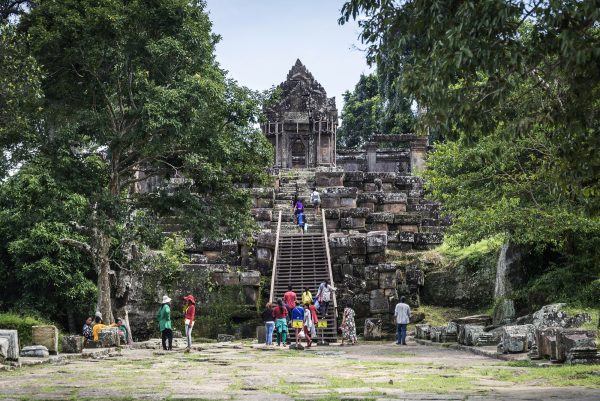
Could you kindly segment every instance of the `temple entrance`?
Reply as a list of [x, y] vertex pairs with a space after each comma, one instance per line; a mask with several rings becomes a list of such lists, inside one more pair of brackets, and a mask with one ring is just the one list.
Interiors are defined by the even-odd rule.
[[292, 144], [292, 168], [304, 168], [307, 166], [306, 161], [306, 149], [302, 140], [298, 138]]

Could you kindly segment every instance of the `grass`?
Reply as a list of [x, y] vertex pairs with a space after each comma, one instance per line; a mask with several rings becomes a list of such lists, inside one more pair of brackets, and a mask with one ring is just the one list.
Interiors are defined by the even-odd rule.
[[585, 329], [598, 329], [599, 325], [599, 313], [598, 309], [580, 307], [572, 305], [568, 305], [562, 309], [570, 316], [573, 316], [579, 313], [588, 313], [591, 317], [591, 321], [585, 323], [578, 328]]
[[482, 368], [475, 371], [486, 377], [491, 377], [495, 380], [517, 383], [529, 383], [533, 382], [537, 385], [557, 387], [576, 386], [585, 387], [600, 388], [600, 366], [588, 365], [567, 365], [543, 367], [536, 366], [516, 367], [514, 363], [507, 363], [504, 368]]

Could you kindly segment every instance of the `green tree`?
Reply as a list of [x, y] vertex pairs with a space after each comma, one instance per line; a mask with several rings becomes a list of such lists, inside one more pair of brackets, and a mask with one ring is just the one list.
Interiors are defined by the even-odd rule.
[[[79, 235], [65, 235], [60, 243], [81, 251], [89, 257], [97, 271], [98, 307], [108, 322], [112, 322], [110, 276], [125, 267], [118, 260], [131, 260], [128, 232], [134, 209], [146, 208], [165, 214], [183, 213], [190, 230], [196, 237], [235, 236], [251, 228], [247, 194], [235, 183], [260, 181], [270, 153], [266, 140], [252, 124], [258, 116], [259, 96], [227, 79], [215, 61], [213, 48], [219, 38], [211, 33], [211, 26], [202, 1], [172, 0], [122, 2], [118, 1], [67, 0], [62, 2], [38, 1], [30, 13], [20, 17], [19, 30], [29, 36], [33, 54], [45, 73], [42, 83], [45, 103], [42, 134], [38, 137], [40, 153], [55, 180], [65, 184], [65, 191], [78, 195], [84, 200], [85, 212], [74, 217], [69, 227]], [[172, 182], [172, 186], [162, 185], [151, 195], [137, 187], [146, 182], [149, 176]]]
[[[544, 2], [483, 0], [479, 1], [418, 0], [407, 2], [352, 0], [343, 5], [341, 23], [361, 15], [362, 39], [368, 46], [368, 57], [397, 87], [413, 96], [423, 111], [419, 124], [433, 128], [446, 143], [435, 143], [436, 150], [429, 157], [426, 176], [431, 197], [442, 202], [446, 211], [453, 218], [452, 238], [461, 245], [499, 234], [516, 243], [529, 245], [539, 250], [559, 252], [555, 272], [571, 268], [581, 280], [578, 285], [583, 288], [598, 277], [597, 262], [600, 258], [596, 241], [600, 233], [600, 159], [596, 156], [600, 145], [600, 68], [600, 30], [598, 23], [600, 8], [597, 0]], [[545, 286], [546, 294], [564, 294], [564, 288]]]
[[361, 74], [359, 81], [352, 92], [347, 91], [342, 95], [344, 99], [344, 106], [342, 112], [343, 123], [337, 135], [338, 147], [355, 148], [364, 145], [374, 133], [393, 134], [407, 133], [412, 131], [414, 124], [414, 117], [409, 99], [390, 85], [388, 81], [384, 79], [378, 74], [373, 73], [368, 75]]

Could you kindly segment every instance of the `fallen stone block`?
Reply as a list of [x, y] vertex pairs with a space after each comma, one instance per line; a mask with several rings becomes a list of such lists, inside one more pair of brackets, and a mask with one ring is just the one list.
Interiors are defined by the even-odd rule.
[[6, 360], [8, 353], [9, 342], [7, 338], [0, 338], [0, 361]]
[[374, 318], [365, 319], [364, 336], [365, 340], [380, 340], [382, 337], [382, 320]]
[[415, 327], [415, 334], [417, 338], [422, 339], [428, 340], [430, 337], [430, 332], [431, 326], [428, 324], [417, 324]]
[[45, 346], [50, 354], [58, 354], [58, 337], [59, 335], [58, 330], [55, 326], [49, 325], [45, 326], [32, 326], [32, 343], [35, 345], [40, 345]]
[[235, 337], [233, 335], [225, 334], [218, 334], [217, 338], [218, 342], [233, 342]]
[[499, 349], [500, 353], [520, 353], [529, 351], [534, 340], [534, 325], [515, 325], [513, 326], [505, 326], [502, 328]]
[[45, 358], [49, 357], [49, 352], [47, 348], [47, 347], [40, 345], [35, 345], [33, 346], [27, 346], [22, 349], [20, 355], [22, 357]]
[[258, 271], [248, 271], [244, 272], [240, 272], [240, 283], [241, 285], [250, 286], [259, 286], [260, 284], [260, 272]]
[[62, 337], [62, 353], [81, 353], [83, 349], [83, 340], [82, 336], [76, 335], [66, 335]]
[[5, 338], [8, 343], [5, 359], [11, 361], [18, 361], [19, 357], [19, 349], [18, 334], [17, 330], [0, 330], [0, 339]]
[[100, 330], [99, 337], [99, 342], [103, 348], [114, 347], [119, 346], [119, 329], [115, 327], [108, 328], [104, 328]]

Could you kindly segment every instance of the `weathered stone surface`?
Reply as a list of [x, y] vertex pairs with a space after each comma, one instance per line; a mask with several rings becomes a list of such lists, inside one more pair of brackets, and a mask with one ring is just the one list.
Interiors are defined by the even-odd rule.
[[368, 216], [367, 221], [369, 223], [380, 223], [393, 224], [394, 222], [394, 214], [385, 212], [375, 212], [377, 213], [372, 213]]
[[422, 245], [441, 244], [443, 241], [443, 234], [441, 233], [415, 233], [415, 243], [418, 244]]
[[387, 245], [388, 244], [387, 239], [387, 232], [383, 231], [372, 231], [367, 234], [367, 252], [370, 253], [384, 252]]
[[364, 336], [365, 340], [380, 340], [382, 337], [382, 320], [375, 318], [369, 318], [365, 320], [364, 331]]
[[479, 336], [483, 333], [484, 333], [484, 327], [482, 326], [474, 325], [466, 324], [468, 325], [464, 325], [464, 345], [476, 345]]
[[325, 209], [325, 218], [328, 219], [332, 219], [336, 220], [340, 218], [340, 209]]
[[431, 326], [428, 324], [417, 324], [415, 327], [416, 334], [416, 338], [428, 340], [430, 337], [430, 330]]
[[570, 316], [562, 309], [566, 304], [558, 303], [556, 304], [546, 305], [533, 314], [533, 324], [536, 328], [549, 327], [558, 327], [567, 328], [578, 327], [584, 323], [591, 321], [591, 317], [587, 313]]
[[[566, 361], [569, 353], [573, 353], [586, 354], [592, 357], [595, 350], [597, 354], [597, 348], [596, 341], [597, 333], [595, 330], [565, 329], [558, 332], [556, 347], [557, 345], [556, 359], [561, 362]], [[577, 359], [581, 359], [581, 355], [575, 358], [572, 355], [571, 359]]]
[[18, 334], [17, 330], [0, 330], [0, 338], [6, 339], [8, 343], [6, 350], [6, 355], [5, 359], [12, 361], [18, 361], [19, 357], [19, 347]]
[[32, 326], [32, 344], [37, 345], [45, 346], [50, 353], [56, 354], [58, 351], [58, 329], [54, 326], [48, 325], [40, 326]]
[[341, 233], [332, 233], [329, 237], [329, 245], [332, 256], [336, 256], [345, 254], [348, 250], [349, 246], [349, 239], [348, 235]]
[[330, 171], [326, 172], [325, 171], [321, 172], [316, 172], [315, 175], [316, 185], [320, 187], [342, 187], [344, 179], [344, 172]]
[[514, 301], [511, 299], [504, 299], [495, 305], [494, 311], [493, 324], [496, 325], [506, 324], [511, 322], [515, 320], [515, 315]]
[[411, 315], [409, 321], [410, 324], [418, 323], [424, 320], [425, 318], [425, 313], [423, 312], [415, 311], [411, 311]]
[[349, 236], [349, 250], [351, 255], [366, 255], [367, 238], [366, 234], [355, 234]]
[[231, 342], [235, 339], [233, 335], [223, 334], [218, 334], [217, 338], [218, 342]]
[[260, 280], [261, 276], [259, 271], [248, 271], [244, 272], [240, 272], [240, 283], [241, 285], [250, 286], [254, 286], [258, 287], [260, 284]]
[[371, 313], [383, 313], [388, 312], [390, 306], [388, 298], [385, 295], [384, 290], [374, 290], [370, 292], [370, 309]]
[[403, 231], [397, 233], [397, 238], [398, 242], [407, 243], [414, 243], [415, 241], [415, 233], [413, 232], [407, 232]]
[[366, 182], [376, 182], [374, 181], [379, 180], [382, 182], [388, 183], [392, 183], [396, 182], [397, 176], [398, 175], [394, 172], [369, 172], [365, 173], [364, 178]]
[[503, 353], [517, 353], [528, 352], [534, 340], [534, 325], [515, 325], [513, 326], [504, 326], [501, 330], [501, 338], [499, 346], [499, 350]]
[[108, 328], [104, 328], [100, 330], [99, 337], [99, 343], [104, 347], [114, 347], [119, 346], [119, 329], [115, 327]]
[[368, 253], [367, 256], [367, 263], [372, 264], [377, 264], [384, 263], [386, 260], [386, 256], [384, 252], [381, 252], [377, 253]]
[[0, 337], [0, 362], [4, 361], [7, 358], [8, 354], [9, 340], [6, 338]]
[[395, 289], [397, 285], [396, 278], [396, 273], [394, 272], [380, 272], [379, 277], [379, 288], [384, 289], [393, 288]]
[[35, 345], [33, 346], [27, 346], [22, 349], [20, 355], [22, 357], [45, 358], [49, 357], [49, 353], [48, 348], [42, 345]]
[[276, 235], [272, 233], [268, 232], [262, 232], [258, 235], [257, 242], [257, 247], [261, 247], [265, 248], [274, 249], [275, 247]]
[[424, 284], [424, 274], [422, 270], [416, 265], [410, 265], [406, 267], [406, 281], [408, 285], [423, 286]]
[[62, 353], [81, 353], [83, 349], [83, 337], [78, 335], [66, 335], [62, 337]]
[[[261, 325], [256, 327], [256, 337], [258, 341], [259, 344], [266, 343], [266, 329], [265, 325]], [[274, 332], [274, 336], [275, 338], [275, 334]]]
[[492, 322], [492, 318], [488, 315], [472, 315], [468, 316], [459, 318], [451, 320], [459, 325], [464, 325], [468, 324], [470, 325], [489, 326]]
[[201, 254], [190, 254], [190, 263], [193, 264], [206, 264], [208, 263], [208, 259], [205, 255]]
[[240, 284], [240, 278], [237, 272], [231, 271], [225, 272], [212, 272], [211, 277], [213, 281], [216, 285], [225, 286], [232, 286]]
[[340, 218], [350, 217], [357, 218], [366, 218], [371, 214], [371, 210], [369, 208], [363, 207], [352, 207], [354, 208], [345, 209], [341, 209], [339, 210], [339, 214]]

